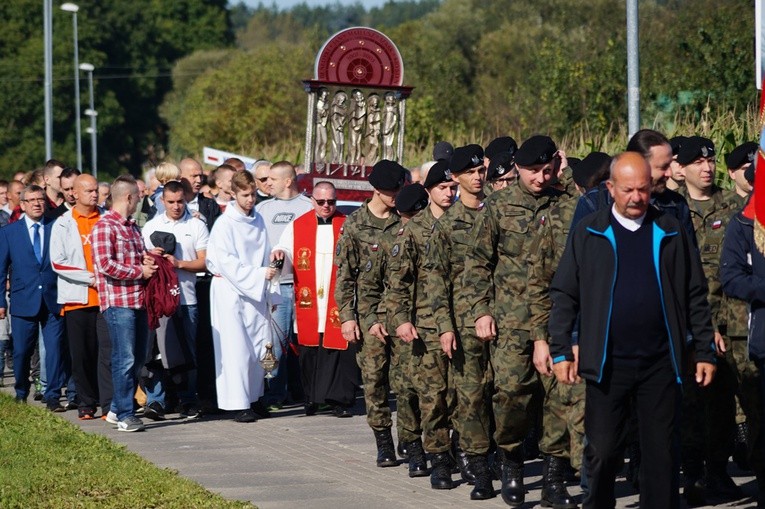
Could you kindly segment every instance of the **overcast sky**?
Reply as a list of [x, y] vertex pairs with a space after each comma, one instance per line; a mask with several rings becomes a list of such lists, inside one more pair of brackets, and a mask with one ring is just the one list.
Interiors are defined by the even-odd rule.
[[[309, 6], [323, 6], [338, 3], [346, 5], [352, 5], [358, 2], [365, 6], [367, 8], [374, 7], [378, 7], [385, 4], [386, 0], [275, 0], [262, 0], [263, 5], [269, 6], [275, 3], [280, 9], [288, 9], [295, 5], [302, 3], [306, 3]], [[243, 0], [245, 4], [255, 7], [262, 1], [260, 0]], [[232, 5], [238, 3], [238, 0], [229, 0], [229, 4]]]

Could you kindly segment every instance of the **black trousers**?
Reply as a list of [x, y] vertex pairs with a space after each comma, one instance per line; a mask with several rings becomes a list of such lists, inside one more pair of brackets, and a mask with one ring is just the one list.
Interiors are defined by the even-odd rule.
[[96, 406], [100, 405], [104, 414], [110, 410], [113, 391], [111, 368], [111, 342], [106, 322], [98, 307], [96, 306], [68, 311], [64, 315], [71, 359], [72, 375], [74, 379], [79, 405], [95, 411]]
[[584, 456], [590, 491], [583, 503], [583, 508], [606, 509], [615, 507], [614, 485], [617, 471], [621, 468], [628, 428], [631, 405], [635, 404], [638, 421], [638, 431], [642, 460], [640, 475], [640, 508], [645, 509], [669, 509], [679, 507], [679, 487], [677, 426], [681, 388], [677, 381], [670, 359], [668, 355], [641, 366], [609, 361], [604, 368], [604, 376], [600, 383], [586, 381], [585, 431], [587, 442]]

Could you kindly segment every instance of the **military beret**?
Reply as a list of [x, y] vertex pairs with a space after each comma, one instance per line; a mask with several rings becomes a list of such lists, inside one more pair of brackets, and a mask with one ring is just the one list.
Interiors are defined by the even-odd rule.
[[526, 167], [541, 164], [545, 164], [551, 161], [557, 150], [556, 145], [550, 137], [541, 135], [535, 135], [524, 141], [515, 154], [515, 164]]
[[376, 190], [388, 190], [390, 191], [398, 189], [404, 185], [407, 173], [407, 169], [396, 162], [384, 159], [375, 164], [369, 176], [369, 182]]
[[573, 169], [575, 165], [580, 163], [583, 160], [580, 158], [567, 156], [567, 158], [568, 166]]
[[476, 144], [470, 144], [465, 146], [456, 148], [449, 162], [449, 170], [454, 174], [459, 173], [468, 169], [483, 165], [484, 152], [481, 146]]
[[715, 150], [714, 143], [707, 138], [697, 136], [693, 136], [686, 139], [679, 148], [677, 156], [677, 161], [682, 165], [686, 165], [691, 163], [700, 157], [715, 157]]
[[677, 156], [681, 146], [688, 138], [684, 136], [675, 136], [669, 140], [670, 146], [672, 150], [673, 156]]
[[450, 142], [444, 141], [440, 141], [436, 143], [433, 152], [433, 160], [449, 160], [454, 152], [454, 148]]
[[572, 174], [574, 182], [581, 187], [589, 188], [592, 184], [592, 179], [595, 175], [604, 173], [610, 163], [612, 158], [608, 154], [601, 152], [592, 152], [578, 163], [572, 164], [569, 157], [569, 165], [572, 169]]
[[405, 186], [397, 195], [395, 201], [396, 208], [400, 213], [411, 214], [415, 213], [427, 207], [429, 199], [429, 197], [424, 187], [418, 183]]
[[491, 160], [500, 153], [508, 153], [512, 156], [514, 155], [518, 148], [516, 141], [512, 137], [506, 136], [496, 138], [489, 143], [484, 150], [484, 155]]
[[446, 160], [438, 160], [428, 171], [426, 178], [423, 185], [426, 189], [428, 189], [439, 184], [452, 182], [451, 173], [448, 168], [449, 164]]
[[754, 184], [755, 176], [755, 164], [751, 162], [746, 168], [744, 172], [744, 176], [747, 181], [751, 184]]
[[514, 169], [513, 154], [509, 152], [500, 152], [491, 158], [487, 173], [487, 180], [491, 182], [507, 176]]
[[725, 160], [728, 169], [734, 170], [748, 163], [752, 163], [754, 161], [758, 148], [758, 144], [754, 142], [746, 142], [734, 148], [726, 157]]

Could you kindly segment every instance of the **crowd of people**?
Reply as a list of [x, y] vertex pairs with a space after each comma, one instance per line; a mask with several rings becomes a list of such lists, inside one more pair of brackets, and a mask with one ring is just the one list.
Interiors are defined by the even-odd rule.
[[[501, 481], [501, 499], [514, 508], [525, 503], [524, 462], [543, 457], [541, 505], [562, 509], [580, 505], [566, 488], [573, 481], [582, 485], [584, 508], [615, 507], [614, 482], [628, 457], [627, 476], [640, 495], [640, 507], [679, 507], [681, 493], [690, 507], [744, 497], [727, 470], [731, 456], [741, 470], [753, 470], [765, 507], [765, 455], [762, 423], [765, 340], [758, 320], [763, 259], [754, 242], [752, 183], [757, 143], [744, 143], [725, 155], [732, 190], [717, 187], [715, 144], [702, 136], [667, 138], [654, 130], [636, 132], [621, 154], [590, 153], [581, 160], [568, 156], [547, 136], [532, 136], [519, 146], [511, 137], [499, 137], [486, 146], [437, 143], [431, 161], [411, 170], [384, 158], [368, 174], [372, 195], [347, 217], [338, 210], [337, 191], [331, 181], [315, 177], [309, 196], [300, 192], [297, 170], [292, 163], [259, 161], [250, 168], [232, 158], [208, 173], [192, 158], [158, 165], [143, 181], [124, 175], [107, 184], [51, 159], [42, 170], [0, 184], [0, 278], [8, 280], [8, 290], [0, 296], [0, 352], [12, 366], [18, 403], [34, 396], [55, 413], [76, 409], [81, 420], [100, 418], [126, 432], [145, 430], [143, 419], [160, 420], [173, 411], [190, 420], [212, 411], [229, 411], [236, 422], [251, 423], [290, 403], [303, 404], [306, 416], [326, 411], [339, 418], [351, 417], [360, 386], [377, 448], [377, 467], [391, 467], [407, 460], [409, 477], [428, 477], [433, 489], [452, 489], [454, 472], [471, 485], [470, 500], [495, 498], [494, 480]], [[391, 391], [396, 395], [397, 445], [392, 437]]]

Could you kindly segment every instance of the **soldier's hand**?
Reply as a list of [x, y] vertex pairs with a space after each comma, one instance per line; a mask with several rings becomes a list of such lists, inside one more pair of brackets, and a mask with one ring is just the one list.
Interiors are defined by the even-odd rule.
[[411, 322], [407, 322], [397, 327], [396, 331], [396, 335], [404, 341], [408, 343], [414, 340], [419, 338], [415, 326]]
[[696, 365], [696, 372], [695, 377], [697, 384], [701, 387], [705, 387], [709, 385], [712, 381], [716, 370], [716, 366], [714, 364], [706, 362], [698, 362]]
[[439, 338], [442, 349], [450, 360], [454, 351], [456, 351], [457, 347], [456, 335], [452, 332], [446, 332], [441, 334]]
[[373, 336], [377, 338], [384, 343], [386, 342], [386, 338], [388, 334], [383, 324], [378, 322], [370, 327], [368, 333]]
[[496, 328], [496, 323], [491, 315], [484, 315], [475, 321], [476, 330], [476, 334], [479, 339], [483, 341], [491, 341], [495, 339], [497, 335]]
[[714, 332], [714, 341], [716, 349], [716, 355], [720, 357], [724, 357], [724, 354], [728, 351], [723, 337], [719, 332]]
[[549, 346], [545, 340], [534, 341], [533, 362], [535, 367], [539, 373], [550, 378], [553, 374], [552, 365], [552, 359], [550, 355]]
[[341, 326], [341, 331], [343, 338], [347, 341], [355, 343], [360, 339], [360, 330], [355, 320], [350, 320], [342, 323]]
[[561, 383], [568, 385], [572, 385], [577, 382], [576, 366], [574, 362], [568, 361], [562, 361], [557, 363], [553, 364], [553, 370], [558, 381]]

